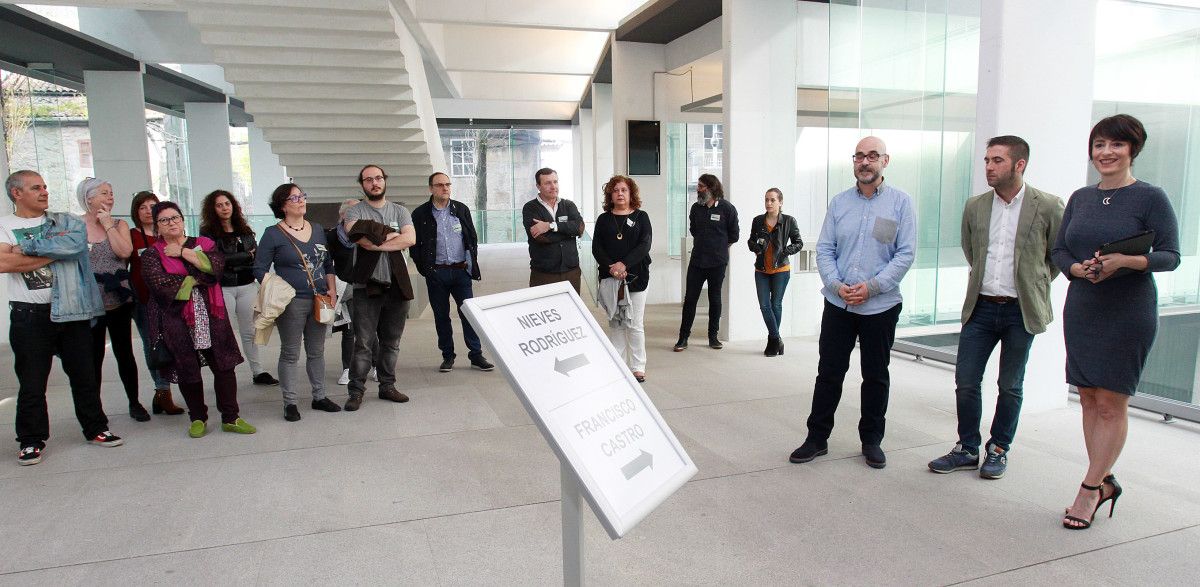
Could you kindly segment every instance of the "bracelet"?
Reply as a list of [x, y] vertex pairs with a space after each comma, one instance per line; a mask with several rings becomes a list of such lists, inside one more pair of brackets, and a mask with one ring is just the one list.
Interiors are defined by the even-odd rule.
[[115, 228], [116, 228], [117, 225], [114, 223], [115, 224], [105, 229], [107, 233], [109, 231], [110, 231]]

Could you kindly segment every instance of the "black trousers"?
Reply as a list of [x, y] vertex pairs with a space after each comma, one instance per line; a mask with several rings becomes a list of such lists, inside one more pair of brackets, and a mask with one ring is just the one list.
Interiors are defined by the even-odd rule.
[[898, 304], [878, 314], [864, 315], [853, 313], [832, 304], [825, 300], [819, 343], [819, 362], [811, 413], [807, 421], [809, 441], [820, 444], [826, 443], [833, 429], [835, 413], [841, 398], [844, 379], [849, 367], [850, 356], [857, 340], [860, 348], [861, 370], [863, 379], [861, 387], [861, 414], [859, 422], [859, 436], [863, 445], [879, 445], [884, 437], [890, 382], [889, 367], [896, 326], [902, 305]]
[[727, 264], [716, 267], [700, 268], [690, 263], [686, 276], [686, 285], [679, 336], [683, 340], [689, 337], [695, 317], [698, 302], [703, 285], [707, 280], [708, 286], [709, 315], [708, 332], [709, 337], [716, 337], [719, 330], [722, 307], [722, 287], [726, 272]]
[[89, 439], [108, 429], [108, 421], [102, 407], [98, 385], [93, 368], [93, 356], [88, 347], [80, 343], [91, 339], [89, 320], [55, 323], [50, 320], [50, 304], [11, 303], [9, 339], [14, 358], [14, 367], [19, 385], [15, 424], [18, 441], [21, 447], [32, 446], [44, 448], [50, 432], [46, 397], [48, 377], [56, 354], [61, 358], [62, 367], [69, 381], [77, 419], [81, 425], [84, 438]]
[[105, 315], [98, 318], [92, 329], [92, 350], [96, 383], [98, 387], [102, 384], [102, 372], [105, 355], [106, 334], [117, 362], [119, 376], [121, 380], [128, 400], [131, 406], [139, 402], [138, 395], [138, 383], [139, 375], [132, 344], [132, 331], [131, 326], [135, 304], [131, 301], [114, 309], [106, 311]]

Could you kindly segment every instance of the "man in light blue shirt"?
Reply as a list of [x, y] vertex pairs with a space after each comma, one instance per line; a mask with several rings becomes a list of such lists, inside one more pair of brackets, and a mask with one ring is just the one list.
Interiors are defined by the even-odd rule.
[[882, 446], [890, 380], [888, 366], [902, 299], [898, 286], [915, 258], [915, 217], [910, 195], [884, 183], [882, 172], [890, 162], [883, 140], [868, 136], [859, 142], [853, 157], [856, 186], [835, 196], [829, 204], [816, 249], [818, 269], [824, 286], [822, 292], [825, 298], [819, 345], [819, 363], [806, 441], [789, 457], [792, 463], [804, 463], [827, 453], [827, 447], [854, 343], [859, 342], [862, 377], [859, 433], [866, 464], [877, 469], [887, 465]]

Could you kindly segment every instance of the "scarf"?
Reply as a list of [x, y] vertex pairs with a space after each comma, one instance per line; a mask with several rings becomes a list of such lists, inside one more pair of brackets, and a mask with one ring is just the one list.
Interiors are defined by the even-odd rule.
[[[185, 276], [189, 275], [183, 259], [165, 255], [166, 240], [159, 238], [152, 245], [157, 251], [165, 271], [169, 274]], [[227, 319], [222, 290], [218, 282], [206, 286], [207, 306], [210, 314], [217, 319]], [[195, 307], [193, 302], [190, 298], [183, 309], [183, 317], [189, 326], [195, 326]], [[196, 245], [206, 254], [212, 253], [216, 247], [214, 241], [206, 237], [196, 237]]]

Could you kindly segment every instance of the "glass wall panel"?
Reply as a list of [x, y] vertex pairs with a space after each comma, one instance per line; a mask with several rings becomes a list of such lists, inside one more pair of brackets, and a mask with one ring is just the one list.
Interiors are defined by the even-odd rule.
[[[1200, 380], [1200, 170], [1200, 10], [1142, 3], [1141, 2], [1100, 1], [1097, 12], [1094, 121], [1120, 112], [1136, 116], [1146, 127], [1148, 142], [1134, 164], [1134, 176], [1163, 188], [1171, 201], [1180, 227], [1181, 266], [1173, 272], [1154, 274], [1159, 292], [1160, 318], [1159, 331], [1146, 366], [1139, 393], [1194, 405], [1200, 402], [1196, 389]], [[1089, 182], [1098, 182], [1098, 174], [1089, 167]], [[1080, 154], [1084, 153], [1085, 143], [1080, 141]]]
[[6, 152], [11, 170], [30, 169], [38, 171], [46, 182], [50, 195], [50, 209], [56, 211], [83, 212], [74, 196], [74, 188], [83, 178], [93, 174], [91, 146], [88, 133], [86, 101], [82, 93], [57, 83], [54, 71], [39, 71], [37, 79], [0, 69], [0, 82]]
[[673, 123], [668, 126], [668, 219], [669, 255], [681, 255], [682, 238], [688, 236], [688, 212], [694, 200], [699, 176], [707, 173], [723, 178], [723, 124]]

